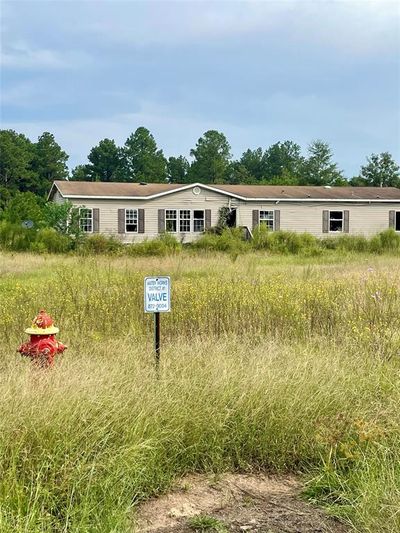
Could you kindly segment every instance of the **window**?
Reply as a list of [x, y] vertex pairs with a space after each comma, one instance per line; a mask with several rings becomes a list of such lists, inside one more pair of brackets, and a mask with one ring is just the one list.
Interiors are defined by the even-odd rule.
[[204, 211], [202, 210], [194, 210], [193, 215], [193, 231], [196, 232], [203, 232], [204, 230]]
[[343, 230], [343, 211], [330, 211], [329, 214], [329, 231], [332, 232], [342, 232]]
[[395, 231], [400, 231], [400, 211], [397, 211], [395, 214]]
[[177, 211], [175, 210], [168, 210], [168, 208], [165, 212], [165, 230], [168, 232], [177, 232]]
[[271, 211], [260, 211], [259, 221], [261, 225], [262, 224], [266, 225], [268, 229], [273, 231], [274, 229], [274, 212], [273, 210]]
[[80, 228], [83, 232], [88, 233], [92, 233], [93, 229], [93, 213], [91, 208], [80, 208], [79, 213], [79, 220]]
[[138, 232], [138, 211], [135, 209], [126, 209], [125, 212], [125, 232], [128, 233], [134, 232]]
[[191, 214], [190, 210], [180, 210], [180, 216], [179, 231], [182, 232], [190, 232], [191, 223]]

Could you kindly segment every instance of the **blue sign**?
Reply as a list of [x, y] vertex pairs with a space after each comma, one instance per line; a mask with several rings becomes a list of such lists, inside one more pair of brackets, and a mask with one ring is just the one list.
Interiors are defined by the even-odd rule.
[[146, 277], [144, 281], [144, 308], [146, 313], [159, 312], [170, 312], [170, 276], [160, 276], [158, 277]]

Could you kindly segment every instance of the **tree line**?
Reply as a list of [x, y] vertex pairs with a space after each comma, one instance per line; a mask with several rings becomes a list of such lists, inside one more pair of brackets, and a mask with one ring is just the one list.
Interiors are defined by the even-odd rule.
[[69, 157], [56, 141], [53, 134], [45, 131], [34, 143], [23, 134], [10, 130], [0, 130], [0, 208], [17, 192], [30, 192], [45, 198], [54, 179], [66, 179], [84, 181], [127, 182], [209, 183], [291, 185], [370, 186], [400, 186], [400, 168], [390, 153], [371, 154], [360, 168], [359, 175], [347, 178], [334, 160], [334, 155], [328, 143], [321, 140], [312, 141], [307, 148], [306, 155], [302, 154], [301, 147], [295, 142], [288, 140], [278, 142], [266, 148], [247, 149], [238, 160], [233, 159], [229, 142], [223, 133], [213, 130], [206, 131], [190, 152], [191, 162], [183, 155], [166, 158], [149, 130], [140, 126], [127, 139], [123, 146], [118, 146], [113, 139], [103, 139], [89, 151], [87, 164], [78, 165], [69, 173], [67, 162]]

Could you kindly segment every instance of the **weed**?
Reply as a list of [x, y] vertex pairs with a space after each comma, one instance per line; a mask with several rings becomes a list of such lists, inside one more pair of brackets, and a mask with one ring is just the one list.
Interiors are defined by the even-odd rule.
[[[356, 259], [337, 250], [321, 256], [245, 254], [233, 263], [228, 254], [169, 254], [163, 258], [147, 256], [62, 256], [26, 254], [0, 254], [0, 370], [0, 531], [7, 533], [110, 532], [129, 532], [132, 505], [168, 489], [183, 473], [200, 472], [216, 475], [225, 471], [252, 468], [280, 472], [301, 472], [308, 480], [306, 497], [328, 507], [330, 512], [351, 522], [358, 531], [400, 531], [400, 431], [398, 409], [400, 401], [400, 267], [397, 257], [366, 255]], [[39, 374], [14, 351], [25, 337], [23, 331], [41, 306], [56, 318], [61, 340], [70, 346], [50, 373]], [[162, 349], [159, 373], [154, 370], [151, 316], [143, 314], [143, 277], [152, 274], [170, 274], [172, 279], [172, 312], [162, 316]]]
[[224, 533], [229, 533], [227, 528], [222, 521], [211, 516], [202, 514], [200, 515], [196, 515], [188, 520], [188, 524], [190, 528], [199, 533], [205, 532]]

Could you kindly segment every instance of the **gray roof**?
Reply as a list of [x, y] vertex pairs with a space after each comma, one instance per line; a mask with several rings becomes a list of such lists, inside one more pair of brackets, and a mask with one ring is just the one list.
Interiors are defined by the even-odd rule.
[[58, 181], [54, 183], [49, 195], [51, 197], [56, 187], [64, 197], [69, 198], [100, 198], [150, 198], [197, 186], [213, 191], [222, 193], [228, 196], [252, 200], [262, 199], [285, 200], [354, 200], [373, 200], [400, 201], [400, 189], [393, 187], [331, 187], [317, 186], [243, 185], [209, 184], [205, 185], [197, 183], [189, 184], [176, 184], [154, 183], [142, 184], [136, 183], [98, 182], [68, 181]]
[[124, 197], [146, 197], [165, 192], [169, 192], [182, 187], [184, 185], [176, 184], [149, 183], [148, 184], [117, 182], [96, 182], [74, 181], [64, 181], [58, 180], [53, 183], [64, 197], [73, 196], [91, 196], [96, 197], [101, 196]]
[[400, 189], [392, 187], [381, 188], [371, 187], [335, 187], [313, 186], [285, 186], [253, 185], [215, 185], [215, 187], [223, 190], [223, 191], [248, 198], [257, 198], [296, 199], [353, 199], [396, 199], [400, 200]]

